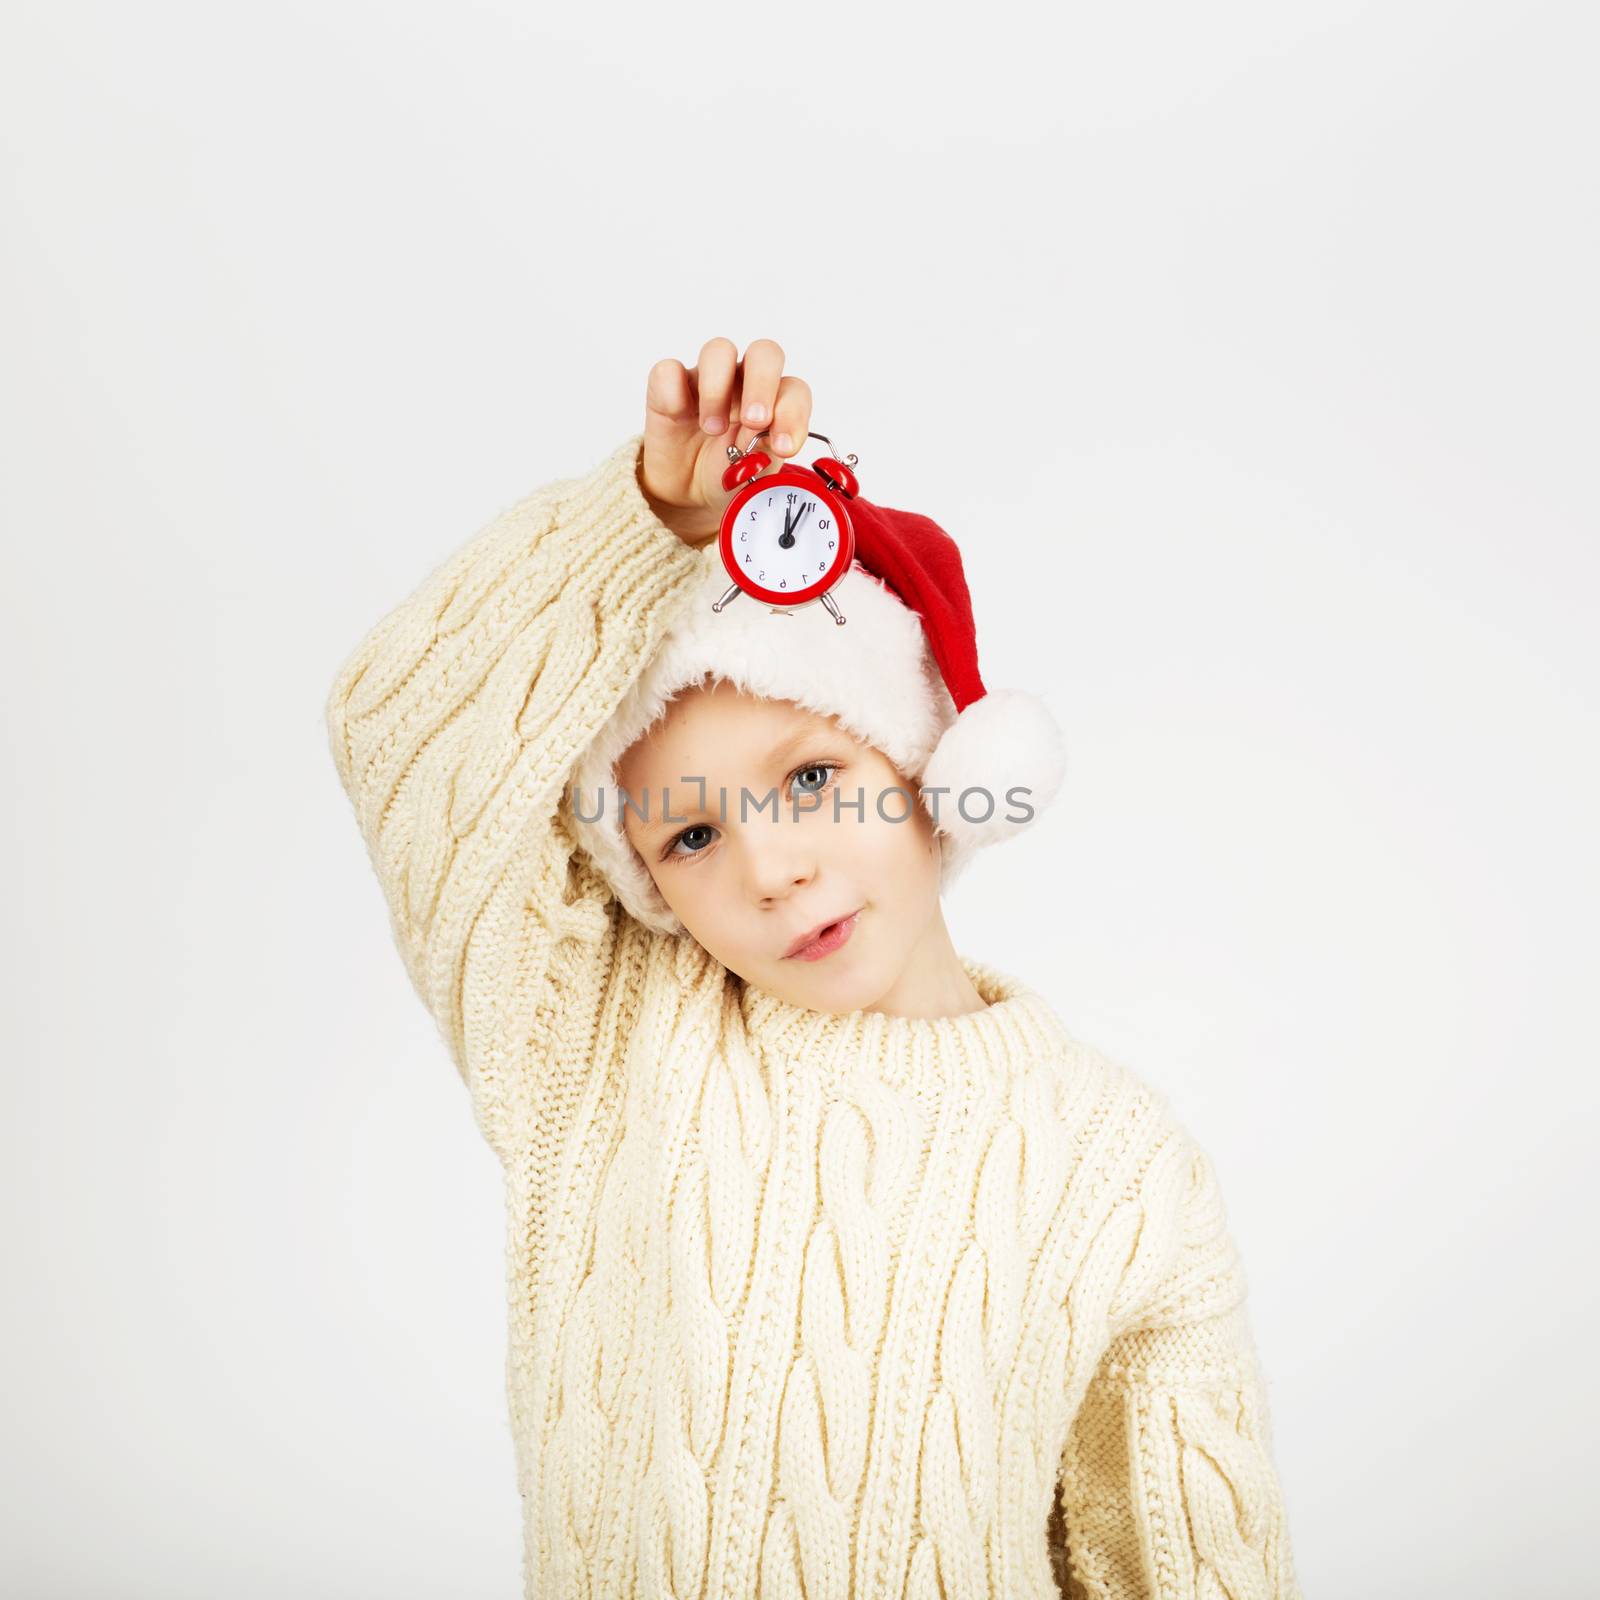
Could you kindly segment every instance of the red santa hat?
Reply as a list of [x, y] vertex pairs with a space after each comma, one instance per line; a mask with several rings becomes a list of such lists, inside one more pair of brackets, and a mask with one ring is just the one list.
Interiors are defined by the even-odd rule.
[[903, 775], [916, 783], [940, 839], [945, 887], [981, 847], [1017, 836], [1054, 800], [1065, 774], [1065, 740], [1043, 699], [1019, 689], [987, 690], [980, 675], [974, 619], [959, 546], [928, 516], [878, 505], [857, 495], [848, 502], [857, 544], [853, 564], [830, 593], [846, 623], [840, 627], [819, 600], [778, 611], [743, 593], [719, 614], [711, 609], [731, 583], [715, 539], [698, 551], [704, 568], [654, 655], [577, 764], [577, 808], [563, 802], [573, 834], [633, 917], [664, 932], [685, 932], [623, 831], [616, 770], [623, 754], [659, 720], [677, 693], [708, 678], [729, 681], [752, 695], [789, 701], [838, 721], [847, 731], [882, 751]]

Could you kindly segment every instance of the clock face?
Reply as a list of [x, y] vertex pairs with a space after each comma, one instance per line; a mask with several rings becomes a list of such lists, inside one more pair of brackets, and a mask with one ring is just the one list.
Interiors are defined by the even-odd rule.
[[782, 481], [757, 480], [754, 492], [739, 505], [723, 541], [724, 558], [742, 582], [776, 597], [811, 598], [829, 584], [830, 576], [841, 568], [848, 541], [836, 510], [817, 489]]

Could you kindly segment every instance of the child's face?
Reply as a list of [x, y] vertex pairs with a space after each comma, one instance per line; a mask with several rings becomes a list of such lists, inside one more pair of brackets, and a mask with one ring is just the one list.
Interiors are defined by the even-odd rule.
[[[917, 799], [918, 789], [882, 753], [842, 730], [836, 722], [787, 702], [757, 698], [721, 681], [682, 692], [650, 734], [633, 744], [616, 771], [628, 799], [623, 828], [670, 908], [707, 952], [736, 974], [785, 1000], [832, 1013], [871, 1007], [898, 979], [938, 914], [941, 855], [932, 820]], [[846, 943], [816, 961], [786, 956], [793, 942], [820, 924], [860, 911]]]

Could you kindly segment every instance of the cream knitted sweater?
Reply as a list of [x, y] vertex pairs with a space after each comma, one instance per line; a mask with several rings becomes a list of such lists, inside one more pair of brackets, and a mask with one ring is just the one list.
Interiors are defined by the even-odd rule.
[[1143, 1596], [1286, 1600], [1298, 1593], [1240, 1267], [1211, 1165], [1154, 1089], [1069, 1034], [1039, 994], [993, 968], [962, 958], [988, 1009], [938, 1020], [808, 1012], [736, 978], [689, 939], [648, 930], [628, 916], [572, 841], [570, 771], [667, 627], [699, 563], [643, 499], [636, 434], [586, 473], [538, 488], [470, 540], [368, 634], [339, 674], [327, 706], [333, 752], [378, 875], [410, 978], [438, 1024], [505, 1177], [510, 1314], [507, 1381], [523, 1515], [527, 1597], [932, 1597]]

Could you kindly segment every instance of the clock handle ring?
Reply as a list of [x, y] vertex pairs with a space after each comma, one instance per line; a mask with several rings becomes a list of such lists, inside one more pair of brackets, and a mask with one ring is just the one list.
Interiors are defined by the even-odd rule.
[[[759, 440], [769, 437], [770, 430], [764, 429], [751, 440], [743, 450], [735, 446], [727, 446], [727, 453], [730, 463], [735, 463], [750, 453]], [[831, 450], [835, 449], [827, 435], [812, 431], [807, 433], [806, 437], [822, 440]], [[859, 457], [854, 453], [840, 458], [845, 464], [853, 468], [859, 465]]]

